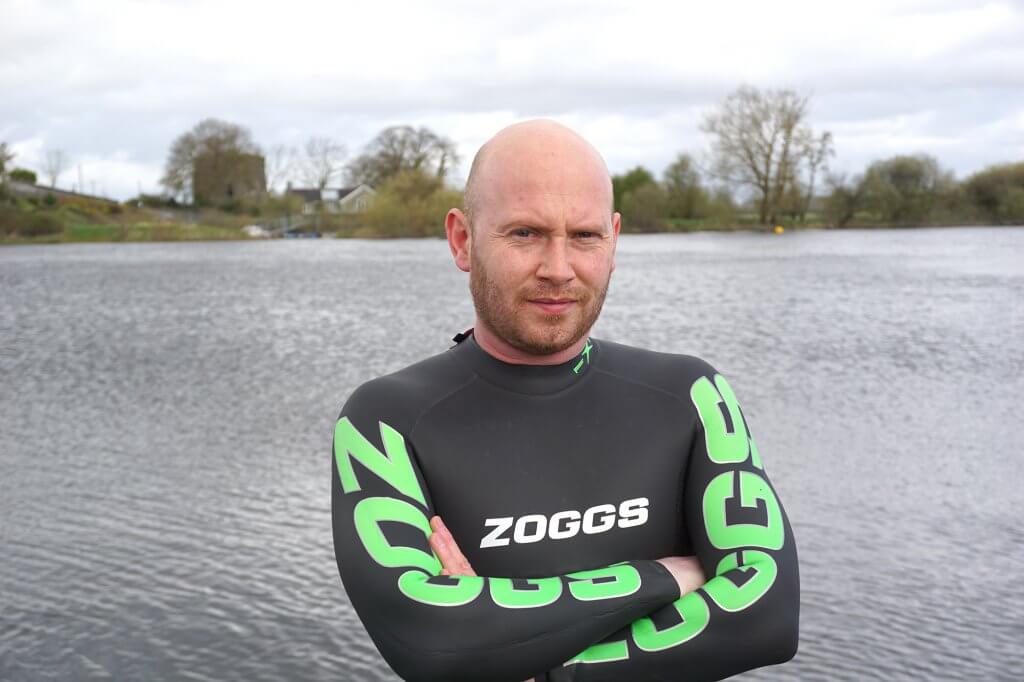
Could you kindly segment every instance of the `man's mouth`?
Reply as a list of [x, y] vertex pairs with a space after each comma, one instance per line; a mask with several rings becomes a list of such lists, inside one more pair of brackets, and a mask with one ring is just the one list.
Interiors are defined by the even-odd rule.
[[576, 299], [564, 298], [549, 298], [545, 297], [543, 298], [528, 299], [530, 303], [535, 305], [545, 312], [550, 313], [561, 313], [567, 311], [572, 305], [576, 303]]

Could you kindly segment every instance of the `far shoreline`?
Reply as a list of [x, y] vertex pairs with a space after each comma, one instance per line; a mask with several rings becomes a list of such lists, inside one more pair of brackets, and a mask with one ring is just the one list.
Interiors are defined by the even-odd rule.
[[[66, 244], [161, 244], [219, 242], [254, 242], [338, 240], [388, 241], [402, 239], [445, 239], [444, 234], [428, 235], [397, 235], [375, 234], [368, 230], [355, 230], [347, 234], [329, 233], [316, 237], [285, 237], [263, 238], [229, 234], [188, 234], [191, 228], [187, 226], [177, 230], [162, 230], [156, 235], [135, 232], [132, 237], [108, 239], [96, 238], [75, 239], [67, 234], [26, 237], [0, 238], [0, 246], [52, 246]], [[730, 234], [735, 233], [761, 234], [783, 237], [788, 233], [811, 231], [820, 232], [867, 232], [879, 230], [896, 230], [907, 231], [936, 229], [1011, 228], [1022, 228], [1024, 224], [975, 224], [952, 223], [946, 224], [902, 225], [860, 225], [837, 227], [822, 225], [783, 226], [782, 232], [775, 232], [772, 228], [745, 226], [715, 227], [699, 229], [623, 232], [619, 235], [641, 236], [646, 235]]]

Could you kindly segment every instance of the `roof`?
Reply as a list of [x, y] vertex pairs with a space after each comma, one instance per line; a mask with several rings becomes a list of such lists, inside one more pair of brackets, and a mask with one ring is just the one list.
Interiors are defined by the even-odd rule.
[[355, 191], [359, 186], [354, 187], [340, 188], [324, 188], [323, 190], [316, 188], [290, 188], [287, 192], [287, 194], [301, 197], [305, 202], [312, 202], [324, 200], [340, 200]]

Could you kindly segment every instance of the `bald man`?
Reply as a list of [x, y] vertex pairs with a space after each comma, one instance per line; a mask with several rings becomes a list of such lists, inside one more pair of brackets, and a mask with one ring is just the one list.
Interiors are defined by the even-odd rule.
[[350, 601], [385, 660], [404, 680], [497, 680], [712, 680], [793, 658], [798, 640], [799, 578], [791, 527], [727, 380], [701, 359], [634, 348], [589, 336], [607, 294], [621, 219], [613, 210], [610, 176], [597, 150], [572, 131], [552, 121], [531, 121], [504, 128], [481, 148], [472, 165], [463, 208], [449, 211], [444, 225], [456, 266], [469, 273], [476, 320], [451, 348], [356, 388], [343, 407], [334, 432], [332, 508], [336, 562]]

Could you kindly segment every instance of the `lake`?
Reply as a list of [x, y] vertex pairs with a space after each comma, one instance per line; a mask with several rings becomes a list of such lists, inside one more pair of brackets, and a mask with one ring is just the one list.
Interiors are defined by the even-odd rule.
[[[466, 275], [455, 268], [443, 240], [300, 240], [296, 241], [33, 246], [0, 248], [0, 680], [394, 680], [349, 606], [335, 567], [329, 517], [330, 446], [333, 423], [347, 394], [361, 382], [442, 350], [473, 318]], [[783, 666], [749, 673], [743, 679], [1024, 679], [1024, 529], [1014, 514], [1024, 508], [1024, 437], [1024, 228], [944, 229], [622, 236], [606, 307], [593, 336], [706, 358], [730, 379], [794, 527], [802, 573], [801, 647], [797, 659]]]

